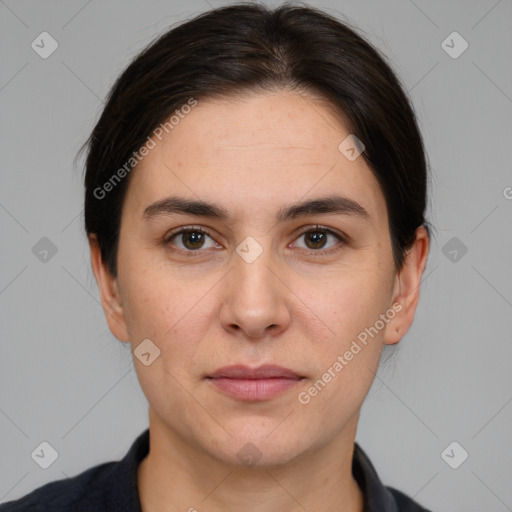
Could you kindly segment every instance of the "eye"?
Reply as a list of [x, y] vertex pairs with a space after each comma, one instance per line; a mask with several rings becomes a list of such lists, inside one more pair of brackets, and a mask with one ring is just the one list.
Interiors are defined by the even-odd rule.
[[[172, 233], [164, 239], [164, 245], [173, 245], [186, 252], [192, 252], [207, 248], [215, 247], [215, 242], [206, 231], [198, 227], [189, 227]], [[205, 247], [205, 242], [207, 238], [211, 240], [211, 245]], [[175, 239], [177, 243], [174, 243]]]
[[347, 243], [343, 236], [329, 229], [316, 226], [301, 233], [297, 240], [304, 238], [305, 244], [305, 249], [311, 249], [310, 254], [320, 255], [326, 253], [333, 252], [329, 250], [324, 250], [337, 246], [336, 242], [330, 245], [327, 245], [329, 237], [336, 239], [338, 242]]
[[[195, 252], [201, 252], [200, 249], [216, 248], [216, 243], [206, 230], [200, 227], [191, 226], [171, 233], [164, 238], [164, 245], [169, 246], [173, 246], [182, 251], [190, 253]], [[332, 252], [331, 248], [336, 246], [336, 240], [344, 245], [346, 242], [345, 238], [341, 235], [329, 229], [320, 226], [316, 226], [301, 233], [297, 240], [303, 237], [305, 242], [305, 249], [310, 249], [309, 254], [320, 255]], [[334, 243], [328, 244], [329, 237], [334, 239]], [[210, 242], [208, 246], [208, 238]]]

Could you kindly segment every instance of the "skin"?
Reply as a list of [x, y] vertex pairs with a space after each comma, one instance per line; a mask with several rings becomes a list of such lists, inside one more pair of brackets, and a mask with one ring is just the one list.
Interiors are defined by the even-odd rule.
[[[375, 376], [383, 344], [396, 344], [411, 326], [419, 297], [419, 287], [430, 245], [426, 229], [418, 227], [414, 244], [400, 273], [394, 271], [385, 199], [363, 156], [350, 162], [337, 147], [351, 133], [326, 105], [302, 92], [280, 91], [245, 95], [227, 100], [202, 100], [133, 170], [122, 211], [116, 279], [105, 267], [94, 235], [90, 236], [91, 258], [109, 328], [120, 341], [130, 343], [133, 351], [147, 337], [160, 349], [160, 357], [147, 367], [134, 356], [134, 364], [143, 391], [149, 403], [150, 451], [138, 469], [139, 491], [143, 512], [186, 510], [229, 511], [363, 511], [363, 496], [350, 471], [359, 412]], [[269, 362], [290, 368], [305, 377], [298, 385], [264, 402], [243, 402], [224, 395], [203, 377], [221, 367], [239, 363], [255, 367]], [[320, 198], [336, 193], [358, 201], [370, 215], [368, 223], [354, 215], [322, 213], [276, 223], [275, 216], [279, 208], [305, 199]], [[299, 403], [298, 394], [313, 385], [364, 330], [396, 303], [403, 307], [308, 404]], [[143, 210], [149, 205], [172, 194], [213, 202], [227, 209], [231, 217], [227, 221], [181, 214], [160, 215], [144, 221]], [[193, 225], [209, 231], [202, 246], [178, 235], [165, 246], [165, 235]], [[235, 250], [247, 236], [252, 236], [264, 251], [249, 264]], [[307, 238], [317, 224], [349, 238], [345, 244], [330, 234], [323, 245]], [[249, 442], [256, 446], [262, 457], [251, 467], [237, 457], [238, 451]]]

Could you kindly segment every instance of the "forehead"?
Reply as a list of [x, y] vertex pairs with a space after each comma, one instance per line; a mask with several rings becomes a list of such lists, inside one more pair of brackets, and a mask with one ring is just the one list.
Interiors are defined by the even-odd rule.
[[256, 214], [261, 217], [266, 212], [272, 215], [283, 204], [291, 203], [308, 197], [337, 194], [356, 200], [377, 220], [386, 218], [385, 202], [378, 183], [362, 156], [351, 162], [338, 147], [351, 133], [327, 105], [303, 93], [287, 92], [274, 92], [221, 99], [198, 101], [196, 106], [159, 139], [133, 172], [125, 203], [130, 202], [130, 210], [141, 214], [149, 203], [174, 194], [221, 204], [239, 218]]

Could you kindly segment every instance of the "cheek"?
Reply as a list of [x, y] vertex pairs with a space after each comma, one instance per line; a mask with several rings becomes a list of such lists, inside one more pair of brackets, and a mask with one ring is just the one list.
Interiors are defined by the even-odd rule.
[[127, 324], [129, 332], [133, 339], [141, 336], [149, 338], [161, 338], [185, 312], [183, 310], [183, 299], [191, 296], [191, 289], [183, 290], [181, 281], [173, 275], [170, 268], [165, 269], [160, 265], [153, 264], [143, 249], [135, 244], [130, 244], [125, 241], [120, 243], [119, 252], [119, 272], [120, 288], [122, 293], [124, 318]]
[[297, 398], [301, 411], [311, 418], [318, 418], [313, 423], [320, 421], [327, 436], [333, 435], [357, 413], [372, 384], [379, 364], [385, 328], [380, 316], [388, 309], [384, 294], [375, 293], [375, 285], [369, 278], [365, 285], [356, 279], [350, 283], [346, 280], [324, 297], [322, 318], [329, 327], [328, 335], [318, 342], [314, 350], [317, 372]]
[[311, 402], [316, 402], [316, 407], [333, 407], [333, 411], [352, 410], [351, 403], [354, 407], [363, 400], [372, 382], [379, 363], [387, 321], [391, 320], [392, 316], [385, 313], [390, 310], [387, 280], [374, 267], [362, 272], [352, 273], [336, 280], [331, 280], [326, 292], [321, 295], [321, 300], [313, 294], [308, 298], [311, 304], [315, 304], [315, 311], [325, 324], [324, 335], [320, 338], [311, 332], [308, 337], [315, 341], [315, 351], [317, 374], [313, 389], [306, 390]]
[[[144, 268], [134, 262], [131, 269], [128, 265], [124, 268], [123, 295], [123, 312], [132, 344], [134, 349], [143, 339], [150, 338], [159, 348], [166, 367], [176, 375], [183, 375], [185, 370], [193, 372], [201, 340], [208, 338], [207, 332], [213, 324], [215, 312], [218, 308], [218, 300], [211, 290], [214, 283], [207, 279], [201, 280], [184, 279], [177, 274], [176, 270], [156, 268]], [[138, 268], [137, 273], [133, 269]]]
[[168, 289], [160, 285], [155, 285], [155, 281], [149, 276], [140, 274], [136, 277], [132, 276], [123, 288], [123, 308], [124, 318], [131, 338], [134, 342], [138, 338], [160, 339], [167, 326], [167, 330], [172, 326], [174, 318], [177, 314], [178, 290]]
[[[352, 271], [336, 276], [326, 276], [318, 282], [316, 290], [323, 289], [322, 294], [307, 287], [297, 291], [306, 304], [311, 305], [309, 316], [315, 316], [323, 322], [325, 335], [323, 342], [333, 350], [341, 350], [363, 331], [371, 326], [379, 319], [379, 315], [385, 312], [389, 307], [389, 299], [387, 279], [378, 270], [375, 266], [369, 267], [356, 272]], [[314, 325], [319, 325], [317, 320]]]

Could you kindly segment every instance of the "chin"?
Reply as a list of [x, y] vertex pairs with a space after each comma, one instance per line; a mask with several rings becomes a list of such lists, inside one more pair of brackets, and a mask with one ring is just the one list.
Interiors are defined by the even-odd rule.
[[249, 434], [242, 432], [238, 433], [228, 430], [234, 437], [227, 436], [222, 442], [217, 442], [214, 457], [229, 465], [239, 467], [257, 467], [263, 469], [267, 469], [288, 464], [311, 447], [303, 442], [304, 436], [283, 429], [280, 435], [272, 431], [275, 425], [271, 428], [263, 428], [258, 432], [252, 427]]

